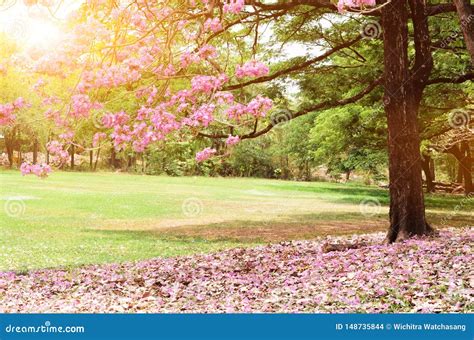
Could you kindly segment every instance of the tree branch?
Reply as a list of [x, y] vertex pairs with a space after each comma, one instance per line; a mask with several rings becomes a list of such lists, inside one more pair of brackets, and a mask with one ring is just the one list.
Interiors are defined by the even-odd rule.
[[359, 36], [352, 40], [348, 41], [333, 48], [327, 51], [323, 54], [314, 58], [310, 59], [305, 62], [276, 72], [270, 75], [257, 78], [251, 80], [243, 83], [230, 85], [223, 88], [222, 90], [225, 91], [233, 90], [242, 88], [252, 84], [255, 84], [269, 81], [279, 77], [305, 68], [313, 64], [323, 60], [327, 58], [338, 51], [351, 46], [355, 44], [363, 38], [360, 34]]
[[468, 73], [463, 75], [452, 78], [444, 77], [440, 77], [431, 79], [427, 81], [427, 85], [446, 83], [459, 84], [467, 81], [474, 80], [474, 73]]
[[[291, 116], [287, 120], [291, 120], [296, 118], [318, 110], [324, 110], [335, 107], [343, 106], [349, 104], [354, 103], [362, 98], [374, 90], [378, 86], [382, 84], [383, 77], [379, 77], [373, 81], [363, 90], [357, 94], [351, 97], [345, 99], [337, 100], [330, 100], [323, 102], [301, 110], [291, 114]], [[250, 133], [246, 134], [240, 136], [240, 139], [250, 139], [258, 137], [268, 132], [274, 128], [278, 124], [272, 124], [270, 123], [264, 128], [258, 131], [255, 130]], [[205, 137], [213, 139], [219, 139], [226, 138], [229, 136], [226, 134], [213, 134], [199, 133], [198, 136]]]

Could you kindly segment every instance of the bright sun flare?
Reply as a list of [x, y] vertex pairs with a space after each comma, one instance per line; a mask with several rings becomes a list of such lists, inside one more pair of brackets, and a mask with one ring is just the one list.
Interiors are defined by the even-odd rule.
[[34, 19], [30, 19], [27, 23], [28, 27], [26, 28], [25, 37], [25, 44], [30, 47], [46, 48], [55, 46], [61, 40], [62, 34], [60, 27], [51, 22], [44, 20]]
[[[56, 14], [54, 19], [44, 8], [38, 7], [27, 7], [20, 3], [4, 11], [0, 11], [0, 31], [23, 47], [28, 48], [37, 48], [44, 49], [53, 48], [58, 45], [64, 36], [62, 25], [68, 15], [77, 5], [81, 1], [65, 1], [65, 6]], [[71, 6], [66, 6], [68, 4]]]

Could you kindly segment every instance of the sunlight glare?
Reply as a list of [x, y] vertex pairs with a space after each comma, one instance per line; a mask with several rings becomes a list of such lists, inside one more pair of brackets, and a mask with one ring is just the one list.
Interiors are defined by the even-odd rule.
[[29, 47], [43, 48], [44, 49], [48, 48], [52, 48], [60, 42], [62, 37], [62, 33], [60, 27], [52, 22], [44, 20], [38, 19], [29, 19], [27, 23], [28, 26], [25, 35], [25, 44]]

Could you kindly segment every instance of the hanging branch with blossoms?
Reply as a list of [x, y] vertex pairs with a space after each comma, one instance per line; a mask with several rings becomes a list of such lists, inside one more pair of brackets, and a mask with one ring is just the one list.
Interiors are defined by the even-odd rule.
[[[61, 133], [46, 145], [54, 166], [60, 166], [67, 161], [69, 146], [76, 145], [75, 131], [83, 121], [92, 120], [99, 131], [93, 136], [92, 147], [99, 148], [109, 137], [117, 151], [130, 149], [139, 154], [155, 143], [164, 140], [171, 134], [179, 136], [213, 136], [213, 131], [229, 130], [222, 134], [227, 146], [235, 145], [252, 134], [259, 134], [256, 130], [259, 123], [268, 121], [273, 105], [272, 99], [259, 95], [244, 101], [226, 88], [236, 91], [261, 80], [288, 74], [294, 71], [294, 66], [271, 74], [269, 67], [254, 54], [247, 60], [236, 61], [236, 56], [223, 47], [228, 31], [244, 22], [252, 31], [262, 19], [259, 13], [265, 10], [244, 4], [244, 0], [215, 1], [211, 0], [150, 2], [145, 0], [117, 3], [104, 0], [89, 0], [77, 12], [78, 21], [64, 45], [36, 61], [33, 71], [40, 76], [74, 77], [79, 69], [78, 80], [67, 96], [48, 92], [45, 82], [41, 77], [32, 89], [42, 100], [45, 117], [51, 121]], [[357, 43], [360, 37], [331, 48], [320, 57], [305, 63], [305, 67], [329, 57], [333, 53]], [[201, 162], [216, 154], [218, 150], [207, 148], [196, 155], [196, 161]], [[371, 6], [371, 1], [355, 2], [344, 0], [341, 8]], [[25, 164], [21, 173], [46, 175], [50, 169], [41, 172], [30, 164]], [[117, 100], [133, 101], [132, 108], [115, 110]], [[284, 10], [272, 14], [269, 20], [276, 16], [286, 14]], [[8, 123], [7, 118], [2, 118], [2, 124]], [[240, 133], [250, 127], [250, 133]]]

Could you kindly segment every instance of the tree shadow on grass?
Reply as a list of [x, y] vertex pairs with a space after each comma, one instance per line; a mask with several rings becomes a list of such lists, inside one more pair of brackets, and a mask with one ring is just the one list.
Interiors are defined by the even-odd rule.
[[[152, 230], [106, 230], [88, 229], [87, 232], [98, 233], [105, 237], [116, 237], [128, 240], [132, 239], [140, 241], [155, 239], [181, 246], [187, 246], [191, 244], [197, 248], [205, 248], [211, 244], [229, 243], [236, 246], [250, 244], [261, 244], [295, 240], [313, 239], [319, 237], [379, 232], [385, 232], [389, 225], [387, 214], [378, 214], [368, 217], [358, 213], [320, 213], [318, 214], [307, 214], [287, 216], [283, 219], [275, 219], [263, 221], [247, 220], [234, 220], [204, 225], [191, 225], [175, 227], [162, 227]], [[434, 213], [428, 213], [428, 219], [435, 228], [458, 227], [464, 227], [472, 225], [472, 219], [469, 215]]]
[[[367, 199], [377, 200], [382, 206], [389, 206], [390, 202], [388, 189], [381, 188], [374, 186], [361, 186], [357, 184], [333, 184], [325, 186], [302, 186], [298, 187], [290, 186], [269, 186], [273, 189], [278, 190], [299, 191], [317, 194], [321, 194], [322, 198], [330, 202], [339, 203], [344, 203], [359, 204]], [[458, 194], [432, 193], [425, 193], [425, 201], [427, 209], [453, 210], [458, 209], [460, 205], [466, 211], [474, 211], [474, 197], [468, 197]]]
[[280, 219], [264, 220], [250, 220], [240, 219], [204, 225], [196, 225], [173, 227], [163, 227], [152, 230], [106, 230], [88, 229], [87, 232], [101, 233], [105, 235], [120, 235], [124, 237], [144, 238], [151, 237], [173, 242], [222, 242], [245, 243], [266, 243], [306, 239], [330, 235], [343, 235], [357, 233], [363, 233], [386, 230], [387, 225], [386, 214], [374, 216], [369, 219], [358, 213], [320, 213], [316, 214], [290, 215]]

